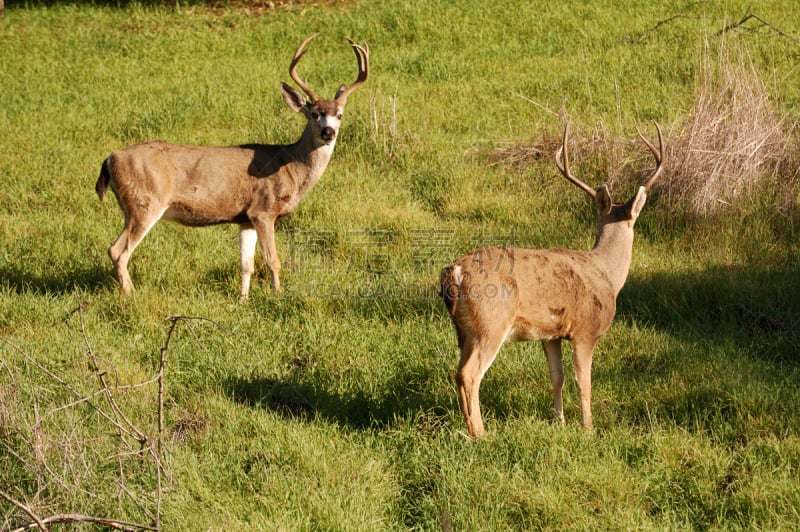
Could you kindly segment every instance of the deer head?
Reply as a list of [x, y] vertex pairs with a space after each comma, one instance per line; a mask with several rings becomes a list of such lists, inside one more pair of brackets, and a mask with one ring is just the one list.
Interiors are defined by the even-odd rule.
[[665, 157], [662, 131], [659, 125], [655, 122], [659, 144], [659, 150], [638, 131], [638, 135], [648, 148], [654, 157], [656, 165], [655, 170], [632, 198], [626, 202], [621, 204], [613, 202], [608, 185], [604, 184], [595, 189], [589, 186], [572, 174], [569, 167], [568, 146], [568, 136], [569, 124], [567, 123], [564, 129], [561, 147], [557, 150], [555, 158], [556, 165], [563, 176], [590, 196], [596, 204], [597, 218], [597, 236], [595, 247], [600, 243], [605, 232], [622, 223], [627, 228], [631, 230], [640, 213], [646, 201], [648, 191], [662, 173]]
[[285, 83], [281, 82], [281, 91], [285, 101], [290, 108], [296, 112], [302, 112], [306, 117], [308, 121], [306, 133], [312, 137], [317, 145], [331, 145], [335, 143], [343, 115], [345, 106], [348, 96], [365, 82], [368, 76], [369, 60], [369, 53], [367, 45], [363, 47], [348, 39], [357, 59], [358, 65], [358, 75], [356, 81], [348, 87], [342, 85], [338, 90], [334, 98], [330, 100], [320, 99], [314, 92], [302, 79], [297, 72], [297, 66], [300, 60], [305, 53], [307, 44], [316, 37], [318, 33], [312, 35], [302, 42], [295, 53], [289, 69], [290, 76], [307, 96], [308, 100], [302, 93]]

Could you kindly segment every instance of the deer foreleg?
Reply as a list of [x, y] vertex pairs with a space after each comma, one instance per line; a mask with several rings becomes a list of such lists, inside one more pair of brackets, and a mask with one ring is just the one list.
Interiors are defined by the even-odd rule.
[[245, 301], [248, 296], [250, 286], [251, 278], [255, 270], [255, 250], [258, 237], [256, 231], [252, 226], [246, 225], [241, 225], [239, 234], [240, 252], [241, 289], [240, 292], [240, 301]]
[[554, 418], [558, 423], [564, 424], [563, 403], [563, 397], [562, 393], [564, 380], [564, 375], [562, 361], [561, 340], [547, 340], [542, 342], [547, 359], [551, 381], [553, 389], [554, 403]]
[[482, 437], [485, 433], [480, 412], [479, 395], [479, 391], [481, 378], [477, 371], [477, 356], [473, 356], [473, 352], [468, 353], [464, 352], [456, 376], [456, 380], [459, 390], [460, 406], [466, 422], [468, 431], [471, 437], [476, 439]]

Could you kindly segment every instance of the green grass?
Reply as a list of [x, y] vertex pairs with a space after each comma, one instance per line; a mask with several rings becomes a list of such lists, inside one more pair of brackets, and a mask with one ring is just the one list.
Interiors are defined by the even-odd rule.
[[[155, 374], [172, 315], [208, 317], [178, 325], [166, 352], [165, 425], [160, 513], [163, 529], [489, 530], [512, 529], [794, 529], [800, 514], [800, 356], [800, 244], [795, 217], [775, 210], [776, 184], [755, 201], [734, 206], [715, 219], [690, 219], [654, 194], [638, 222], [633, 264], [614, 324], [597, 348], [593, 374], [595, 435], [583, 434], [575, 384], [565, 386], [566, 427], [551, 424], [552, 394], [540, 345], [507, 344], [484, 380], [481, 397], [489, 436], [479, 443], [466, 440], [453, 377], [458, 356], [454, 331], [436, 294], [439, 267], [485, 243], [589, 248], [595, 236], [591, 205], [557, 174], [550, 156], [523, 166], [490, 163], [491, 148], [558, 136], [562, 104], [579, 127], [607, 126], [615, 135], [633, 138], [637, 126], [652, 135], [652, 119], [668, 127], [686, 118], [694, 103], [699, 62], [723, 41], [713, 34], [751, 9], [746, 2], [703, 2], [686, 6], [636, 2], [501, 2], [358, 2], [282, 7], [252, 13], [239, 7], [60, 4], [7, 5], [0, 23], [0, 418], [0, 489], [43, 516], [71, 512], [148, 523], [156, 511], [157, 478], [152, 460], [129, 453], [114, 427], [85, 402], [67, 407], [76, 397], [32, 361], [87, 395], [99, 389], [86, 354], [90, 349], [114, 383], [141, 384]], [[128, 299], [118, 292], [106, 250], [121, 228], [122, 218], [114, 199], [100, 203], [92, 190], [103, 159], [114, 149], [148, 138], [195, 144], [289, 142], [299, 136], [303, 122], [283, 104], [278, 89], [296, 45], [321, 30], [302, 66], [303, 77], [325, 97], [355, 77], [356, 65], [344, 37], [371, 44], [371, 79], [351, 97], [335, 156], [320, 183], [278, 228], [284, 295], [271, 295], [263, 266], [248, 303], [239, 305], [237, 230], [157, 225], [132, 257], [131, 272], [138, 291]], [[729, 33], [724, 41], [747, 50], [787, 125], [798, 121], [800, 91], [793, 81], [799, 45], [765, 26]], [[121, 410], [151, 438], [157, 437], [157, 389], [152, 385], [114, 392]], [[794, 1], [769, 1], [754, 8], [759, 16], [792, 35], [800, 20]], [[29, 520], [19, 509], [0, 499], [3, 528]], [[592, 185], [604, 179], [576, 158], [575, 169]], [[92, 402], [107, 413], [109, 406], [100, 395]], [[678, 12], [688, 15], [652, 28]]]

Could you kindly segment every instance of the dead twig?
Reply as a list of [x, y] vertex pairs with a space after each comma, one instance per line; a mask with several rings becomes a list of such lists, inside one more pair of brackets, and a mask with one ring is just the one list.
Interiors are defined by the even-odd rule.
[[164, 404], [165, 386], [164, 373], [166, 365], [166, 356], [173, 334], [179, 323], [184, 322], [197, 343], [203, 348], [202, 344], [189, 323], [191, 320], [204, 321], [208, 321], [216, 326], [227, 334], [229, 332], [217, 322], [208, 318], [192, 316], [171, 315], [165, 319], [171, 322], [165, 341], [160, 349], [159, 366], [157, 375], [158, 387], [158, 422], [157, 449], [155, 453], [159, 458], [157, 472], [157, 479], [158, 485], [156, 505], [156, 526], [161, 526], [159, 521], [161, 502], [161, 477], [162, 467], [160, 461], [160, 457], [162, 453], [164, 428]]
[[89, 523], [101, 525], [115, 529], [127, 531], [146, 530], [158, 531], [160, 529], [151, 525], [147, 525], [123, 521], [107, 518], [90, 516], [79, 514], [57, 514], [42, 519], [38, 522], [28, 523], [10, 530], [9, 532], [22, 532], [36, 528], [46, 531], [45, 524], [60, 523]]
[[[67, 382], [31, 357], [26, 351], [12, 342], [0, 336], [0, 342], [4, 343], [21, 354], [27, 362], [31, 364], [69, 391], [79, 399], [84, 399], [84, 395]], [[93, 408], [98, 414], [111, 423], [116, 423], [106, 412], [95, 404], [90, 399], [86, 403]], [[129, 433], [129, 436], [136, 438], [134, 435]]]
[[[122, 386], [118, 385], [112, 365], [111, 374], [103, 366], [107, 365], [93, 349], [87, 333], [83, 313], [88, 306], [88, 302], [82, 302], [64, 319], [67, 324], [77, 313], [79, 320], [80, 330], [91, 370], [97, 379], [99, 389], [85, 394], [54, 372], [38, 362], [19, 346], [0, 336], [0, 344], [5, 344], [21, 354], [25, 362], [33, 366], [71, 393], [76, 399], [67, 404], [50, 409], [44, 416], [40, 416], [35, 404], [35, 422], [32, 429], [36, 440], [44, 419], [75, 406], [85, 404], [116, 428], [116, 439], [122, 444], [115, 453], [105, 459], [111, 460], [116, 459], [119, 467], [119, 496], [127, 496], [137, 505], [151, 523], [146, 525], [109, 518], [73, 513], [62, 513], [42, 518], [27, 505], [4, 492], [0, 491], [0, 499], [4, 499], [30, 517], [31, 521], [13, 528], [14, 532], [34, 529], [47, 530], [48, 525], [56, 523], [87, 523], [119, 530], [160, 530], [160, 510], [162, 502], [163, 476], [167, 471], [162, 459], [164, 438], [166, 385], [165, 378], [167, 355], [174, 334], [180, 323], [185, 323], [195, 342], [204, 347], [192, 325], [191, 321], [208, 321], [228, 335], [228, 331], [214, 320], [202, 317], [173, 315], [165, 319], [171, 322], [164, 343], [160, 349], [157, 374], [145, 382]], [[117, 402], [115, 395], [117, 391], [143, 387], [155, 383], [158, 387], [158, 418], [157, 437], [152, 438], [138, 428]], [[125, 456], [141, 456], [146, 454], [153, 460], [157, 486], [152, 498], [141, 499], [126, 486]], [[0, 446], [27, 467], [33, 469], [34, 465], [30, 463], [4, 441], [0, 441]], [[69, 489], [47, 465], [43, 458], [39, 458], [47, 471], [65, 489]], [[13, 368], [0, 358], [0, 363], [15, 381]], [[37, 441], [28, 441], [30, 447], [36, 451], [38, 447]], [[97, 397], [103, 395], [106, 404], [98, 404]], [[140, 442], [138, 451], [132, 444], [131, 439]], [[148, 511], [148, 506], [154, 505], [156, 511]]]
[[[100, 369], [98, 359], [89, 342], [82, 314], [88, 304], [82, 303], [70, 315], [78, 314], [80, 318], [80, 327], [90, 360], [90, 366], [97, 376], [101, 386], [100, 390], [86, 396], [56, 374], [36, 361], [23, 349], [7, 339], [0, 337], [0, 342], [4, 343], [22, 355], [24, 359], [76, 396], [77, 400], [48, 412], [44, 417], [48, 417], [61, 410], [79, 404], [86, 403], [107, 421], [118, 429], [118, 437], [121, 442], [126, 442], [125, 436], [135, 439], [140, 442], [140, 449], [136, 452], [129, 444], [130, 453], [116, 453], [121, 472], [120, 483], [124, 484], [121, 459], [126, 454], [141, 456], [142, 452], [147, 452], [153, 458], [158, 476], [158, 496], [160, 500], [161, 486], [160, 475], [163, 468], [160, 458], [151, 444], [147, 445], [148, 438], [124, 413], [113, 397], [112, 390], [140, 387], [147, 383], [127, 386], [112, 386], [106, 377], [106, 372]], [[41, 518], [26, 511], [34, 521], [13, 530], [27, 530], [35, 528], [46, 530], [46, 524], [53, 523], [76, 522], [94, 523], [121, 530], [159, 530], [158, 516], [155, 520], [155, 526], [130, 523], [109, 518], [67, 513]], [[111, 408], [110, 413], [92, 400], [98, 395], [104, 395]], [[67, 487], [41, 458], [39, 461], [53, 478], [57, 480], [63, 489]], [[35, 439], [44, 418], [38, 415], [37, 410], [35, 424], [32, 428]], [[2, 497], [25, 511], [25, 505], [1, 492]], [[122, 491], [129, 496], [137, 506], [142, 507], [137, 498], [125, 487]], [[7, 449], [23, 463], [28, 464], [24, 459], [4, 444]], [[38, 449], [36, 442], [30, 442], [31, 448]], [[148, 383], [155, 382], [153, 378]]]
[[[152, 445], [148, 445], [149, 437], [137, 427], [122, 410], [114, 398], [111, 387], [106, 378], [106, 372], [100, 369], [98, 358], [91, 346], [85, 328], [83, 313], [85, 305], [81, 304], [76, 310], [79, 316], [80, 328], [91, 366], [101, 385], [101, 390], [113, 414], [116, 419], [107, 418], [119, 431], [119, 440], [125, 442], [124, 434], [129, 434], [139, 442], [139, 451], [134, 453], [139, 456], [146, 452], [152, 457], [155, 466], [157, 487], [156, 494], [155, 528], [160, 530], [160, 513], [162, 486], [162, 474], [164, 470], [161, 445], [162, 437], [162, 425], [159, 421], [158, 448], [154, 449]], [[117, 453], [121, 490], [130, 497], [138, 506], [139, 503], [130, 491], [125, 487], [124, 474], [122, 459], [125, 453]], [[159, 384], [159, 418], [163, 409], [161, 391], [163, 387], [163, 361], [156, 379]], [[153, 382], [152, 378], [149, 382]]]
[[[747, 22], [753, 19], [759, 22], [779, 35], [796, 43], [800, 44], [800, 39], [791, 35], [780, 29], [762, 17], [750, 11], [739, 20], [728, 24], [723, 28], [714, 34], [716, 38], [730, 31], [741, 28], [744, 29], [750, 29], [744, 27]], [[718, 17], [712, 17], [700, 15], [689, 15], [682, 11], [664, 19], [657, 21], [655, 25], [642, 33], [638, 39], [630, 38], [634, 42], [641, 43], [646, 42], [649, 37], [661, 28], [666, 25], [681, 19], [695, 20], [718, 19]], [[701, 2], [693, 2], [684, 7], [684, 11], [692, 8]]]
[[[65, 405], [60, 406], [49, 411], [43, 415], [41, 419], [42, 421], [59, 412], [92, 400], [99, 395], [102, 395], [106, 393], [106, 389], [101, 389]], [[148, 386], [157, 381], [158, 377], [156, 375], [155, 377], [139, 383], [124, 385], [116, 385], [111, 388], [114, 391], [122, 391], [140, 388]]]
[[42, 532], [47, 532], [47, 528], [44, 521], [28, 506], [20, 501], [17, 500], [8, 494], [1, 490], [0, 491], [0, 497], [20, 509], [30, 517], [34, 522], [31, 524], [38, 527]]
[[164, 428], [164, 381], [163, 376], [166, 363], [166, 354], [174, 332], [178, 324], [182, 322], [186, 323], [188, 330], [200, 347], [204, 348], [198, 337], [190, 325], [190, 321], [206, 321], [211, 323], [227, 334], [229, 334], [227, 330], [217, 322], [208, 318], [196, 316], [171, 315], [165, 319], [171, 322], [165, 341], [160, 350], [159, 370], [157, 375], [158, 385], [158, 435], [157, 449], [161, 451]]
[[642, 33], [640, 37], [636, 39], [630, 37], [631, 42], [642, 43], [646, 42], [648, 38], [662, 27], [675, 21], [680, 19], [699, 20], [704, 20], [711, 17], [698, 15], [691, 15], [685, 14], [685, 11], [693, 8], [703, 2], [691, 2], [685, 6], [682, 11], [661, 20], [657, 21], [655, 25]]
[[657, 21], [655, 25], [646, 31], [644, 33], [636, 42], [645, 42], [646, 38], [658, 31], [661, 27], [680, 19], [697, 20], [704, 20], [710, 18], [706, 16], [692, 15], [687, 15], [682, 13], [678, 13], [667, 18]]
[[[140, 451], [145, 449], [148, 439], [146, 435], [134, 425], [132, 421], [127, 417], [118, 405], [112, 393], [106, 377], [106, 372], [100, 370], [97, 358], [88, 339], [83, 318], [83, 310], [88, 304], [81, 303], [76, 310], [79, 317], [80, 329], [91, 365], [91, 368], [95, 373], [102, 387], [102, 391], [111, 410], [116, 419], [111, 422], [120, 430], [120, 439], [124, 442], [123, 432], [130, 434], [140, 444]], [[127, 431], [119, 421], [120, 418], [128, 429]]]
[[788, 39], [796, 43], [800, 44], [800, 40], [786, 33], [761, 17], [753, 13], [749, 13], [737, 22], [729, 24], [715, 34], [714, 36], [720, 36], [732, 30], [743, 27], [745, 23], [752, 19], [754, 19], [783, 37]]
[[74, 315], [81, 312], [86, 309], [89, 305], [89, 301], [83, 301], [74, 309], [70, 312], [66, 318], [65, 317], [64, 323], [67, 324]]

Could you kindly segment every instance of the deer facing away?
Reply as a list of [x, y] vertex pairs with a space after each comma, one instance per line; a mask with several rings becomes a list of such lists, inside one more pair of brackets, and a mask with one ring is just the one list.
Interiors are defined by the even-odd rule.
[[104, 162], [95, 189], [101, 201], [109, 187], [113, 190], [125, 219], [123, 231], [107, 251], [115, 267], [118, 281], [124, 294], [132, 292], [134, 287], [127, 268], [130, 255], [156, 222], [162, 218], [190, 226], [203, 226], [226, 223], [239, 224], [241, 283], [240, 300], [247, 298], [254, 268], [255, 244], [260, 241], [262, 253], [269, 269], [273, 290], [280, 291], [279, 271], [280, 263], [276, 250], [274, 228], [278, 220], [294, 211], [301, 199], [320, 179], [332, 155], [348, 96], [368, 79], [369, 49], [349, 41], [358, 61], [358, 77], [349, 87], [342, 85], [332, 100], [319, 99], [296, 72], [297, 65], [315, 34], [307, 38], [297, 49], [289, 67], [290, 76], [310, 99], [285, 83], [281, 83], [281, 93], [287, 105], [294, 111], [303, 113], [307, 122], [300, 139], [290, 145], [266, 145], [256, 144], [222, 147], [204, 147], [165, 143], [160, 141], [140, 143], [112, 153]]
[[567, 144], [568, 126], [564, 129], [562, 144], [556, 154], [556, 164], [562, 175], [594, 199], [597, 216], [597, 237], [592, 251], [578, 251], [559, 249], [537, 250], [492, 247], [479, 249], [461, 257], [442, 269], [440, 280], [442, 296], [456, 330], [461, 356], [456, 375], [460, 404], [471, 438], [479, 438], [485, 434], [478, 400], [480, 383], [504, 342], [540, 340], [544, 347], [554, 394], [554, 413], [557, 421], [564, 423], [562, 394], [563, 378], [561, 339], [571, 340], [573, 347], [573, 363], [580, 396], [583, 426], [591, 431], [591, 371], [594, 347], [610, 326], [616, 311], [616, 299], [626, 280], [631, 262], [635, 223], [646, 201], [647, 192], [662, 172], [664, 160], [664, 148], [661, 128], [657, 125], [659, 150], [640, 134], [642, 140], [655, 157], [656, 168], [634, 197], [624, 204], [613, 203], [607, 185], [594, 189], [572, 175], [569, 168]]

